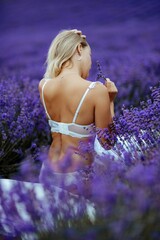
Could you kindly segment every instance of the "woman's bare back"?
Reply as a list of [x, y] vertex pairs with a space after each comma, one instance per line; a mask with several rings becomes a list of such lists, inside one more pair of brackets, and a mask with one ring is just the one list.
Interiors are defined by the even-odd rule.
[[[55, 78], [48, 81], [45, 86], [44, 91], [44, 98], [47, 110], [52, 120], [59, 122], [67, 123], [71, 123], [78, 105], [84, 93], [89, 86], [91, 82], [83, 79], [74, 74], [70, 74], [67, 76], [61, 76], [61, 74]], [[49, 152], [49, 157], [53, 164], [54, 169], [58, 171], [59, 162], [60, 163], [70, 147], [74, 148], [72, 157], [73, 161], [71, 167], [67, 171], [74, 171], [77, 165], [82, 164], [87, 165], [92, 163], [92, 157], [90, 153], [85, 156], [85, 161], [83, 156], [79, 154], [78, 147], [80, 139], [63, 134], [54, 132], [52, 135], [53, 140]], [[94, 103], [94, 92], [96, 88], [93, 88], [87, 95], [82, 105], [79, 113], [76, 120], [76, 123], [82, 125], [87, 125], [95, 122], [94, 115], [95, 106]], [[46, 79], [41, 79], [39, 86], [40, 96], [42, 102], [42, 87]], [[81, 141], [87, 141], [88, 139], [82, 137]]]

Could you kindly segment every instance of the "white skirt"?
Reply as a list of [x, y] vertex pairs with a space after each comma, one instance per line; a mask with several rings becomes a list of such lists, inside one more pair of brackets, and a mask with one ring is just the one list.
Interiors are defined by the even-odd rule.
[[94, 145], [94, 149], [99, 156], [102, 156], [107, 155], [112, 157], [116, 160], [118, 160], [118, 156], [119, 157], [115, 150], [111, 149], [109, 150], [105, 150], [101, 145], [97, 138], [97, 135], [95, 138]]

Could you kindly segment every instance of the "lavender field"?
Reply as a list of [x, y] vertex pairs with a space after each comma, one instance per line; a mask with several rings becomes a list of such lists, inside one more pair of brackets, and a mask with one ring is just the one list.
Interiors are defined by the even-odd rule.
[[[38, 183], [38, 176], [42, 162], [45, 158], [51, 139], [50, 132], [44, 110], [39, 100], [38, 84], [45, 71], [45, 62], [49, 46], [52, 40], [61, 29], [80, 29], [86, 36], [92, 50], [92, 68], [88, 79], [92, 81], [98, 80], [103, 81], [96, 62], [100, 62], [102, 74], [114, 81], [119, 91], [115, 104], [115, 121], [117, 142], [113, 149], [117, 157], [106, 154], [98, 159], [104, 165], [96, 167], [89, 196], [76, 198], [63, 193], [58, 195], [59, 202], [58, 209], [54, 201], [48, 202], [45, 214], [51, 213], [50, 220], [54, 225], [46, 223], [45, 228], [41, 227], [41, 215], [38, 210], [39, 206], [32, 191], [24, 193], [23, 189], [16, 185], [12, 192], [11, 199], [5, 204], [4, 186], [0, 185], [0, 204], [2, 209], [14, 223], [14, 234], [9, 234], [16, 239], [51, 239], [104, 240], [108, 239], [119, 240], [130, 240], [134, 239], [147, 240], [160, 240], [160, 149], [160, 27], [160, 4], [158, 0], [148, 1], [142, 0], [138, 1], [124, 0], [115, 1], [108, 0], [78, 1], [34, 0], [36, 1], [0, 0], [0, 29], [1, 33], [0, 44], [0, 141], [0, 178], [15, 179]], [[16, 209], [14, 194], [19, 195], [19, 201], [25, 205], [32, 220], [28, 222], [21, 217]], [[94, 205], [94, 218], [90, 218], [86, 213], [86, 200]], [[72, 213], [72, 203], [79, 206], [78, 214]], [[0, 234], [4, 235], [4, 225], [0, 222]], [[50, 183], [46, 182], [46, 188], [51, 189]], [[61, 217], [57, 216], [61, 212]]]

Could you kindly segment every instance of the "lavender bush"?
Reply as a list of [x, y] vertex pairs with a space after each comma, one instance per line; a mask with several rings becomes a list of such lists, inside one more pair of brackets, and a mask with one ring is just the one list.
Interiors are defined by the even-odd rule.
[[[36, 1], [23, 2], [19, 0], [13, 3], [5, 1], [0, 2], [1, 36], [0, 83], [0, 175], [4, 178], [16, 179], [24, 181], [11, 180], [7, 183], [0, 178], [0, 234], [20, 239], [75, 239], [79, 240], [100, 239], [125, 239], [158, 240], [160, 236], [160, 224], [159, 204], [160, 189], [159, 185], [160, 163], [159, 147], [160, 143], [160, 88], [159, 84], [160, 72], [160, 49], [159, 14], [160, 6], [159, 1], [153, 1], [151, 5], [150, 1], [128, 1], [124, 4], [121, 0], [113, 4], [112, 1], [86, 1], [84, 6], [81, 2], [71, 1], [63, 6], [62, 1], [55, 4], [51, 2], [38, 1], [38, 11]], [[115, 156], [108, 153], [99, 156], [94, 168], [95, 173], [90, 186], [88, 196], [83, 190], [80, 196], [75, 195], [54, 186], [47, 178], [47, 173], [42, 186], [38, 182], [38, 176], [42, 161], [46, 161], [46, 153], [51, 142], [51, 137], [44, 110], [39, 99], [38, 84], [44, 73], [44, 63], [49, 45], [53, 38], [59, 30], [65, 28], [80, 28], [86, 35], [92, 49], [93, 66], [90, 75], [90, 81], [98, 80], [103, 81], [103, 76], [108, 77], [115, 82], [119, 91], [115, 105], [116, 116], [114, 120], [116, 133], [115, 144], [113, 148]], [[86, 152], [87, 147], [82, 145], [81, 150]], [[97, 59], [101, 66], [97, 67], [96, 63]], [[107, 135], [106, 130], [102, 134]]]
[[38, 148], [43, 145], [45, 145], [47, 141], [49, 142], [50, 138], [50, 134], [47, 128], [47, 122], [45, 118], [43, 109], [39, 100], [39, 97], [37, 89], [38, 81], [30, 81], [30, 79], [23, 76], [20, 76], [17, 80], [17, 76], [13, 76], [7, 79], [7, 86], [6, 83], [6, 77], [2, 75], [1, 79], [1, 83], [0, 87], [1, 89], [0, 106], [1, 106], [0, 111], [1, 119], [0, 126], [1, 132], [0, 136], [1, 142], [0, 141], [1, 147], [0, 157], [1, 167], [1, 175], [8, 176], [14, 172], [21, 161], [26, 155], [30, 154], [33, 156], [33, 160], [38, 160]]

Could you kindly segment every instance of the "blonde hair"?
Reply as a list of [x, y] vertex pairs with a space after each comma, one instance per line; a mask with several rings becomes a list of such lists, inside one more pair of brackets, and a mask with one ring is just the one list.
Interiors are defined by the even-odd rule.
[[45, 63], [46, 65], [47, 63], [46, 71], [44, 75], [44, 78], [51, 78], [55, 77], [59, 75], [62, 69], [62, 65], [72, 57], [78, 45], [81, 44], [83, 48], [84, 47], [88, 46], [88, 44], [85, 38], [82, 38], [82, 36], [70, 30], [63, 30], [59, 32], [59, 33], [53, 40], [50, 45]]

